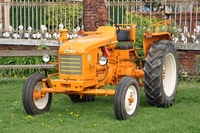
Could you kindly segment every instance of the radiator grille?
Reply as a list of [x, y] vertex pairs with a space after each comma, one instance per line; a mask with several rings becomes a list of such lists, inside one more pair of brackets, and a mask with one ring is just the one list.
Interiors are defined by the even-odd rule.
[[78, 56], [80, 55], [77, 56], [73, 55], [74, 56], [70, 55], [60, 55], [60, 74], [76, 74], [81, 75], [82, 73], [82, 56]]

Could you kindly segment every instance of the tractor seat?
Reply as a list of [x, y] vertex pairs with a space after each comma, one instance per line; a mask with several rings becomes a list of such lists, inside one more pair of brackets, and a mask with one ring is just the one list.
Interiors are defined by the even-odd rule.
[[123, 50], [128, 49], [132, 49], [133, 48], [133, 44], [130, 39], [130, 30], [120, 30], [118, 34], [117, 33], [117, 38], [118, 42], [116, 47], [114, 48], [116, 49]]
[[117, 40], [120, 41], [130, 41], [130, 30], [120, 30], [118, 34], [117, 35]]

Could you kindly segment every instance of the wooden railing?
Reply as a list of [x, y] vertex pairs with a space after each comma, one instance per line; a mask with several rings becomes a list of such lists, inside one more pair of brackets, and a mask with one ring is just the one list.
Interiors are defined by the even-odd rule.
[[[0, 57], [41, 57], [41, 59], [44, 54], [48, 54], [52, 56], [57, 56], [57, 50], [0, 50]], [[38, 68], [43, 70], [45, 69], [52, 68], [56, 68], [57, 66], [57, 64], [55, 63], [47, 64], [43, 63], [45, 64], [34, 64], [18, 65], [0, 65], [0, 69], [34, 69]]]

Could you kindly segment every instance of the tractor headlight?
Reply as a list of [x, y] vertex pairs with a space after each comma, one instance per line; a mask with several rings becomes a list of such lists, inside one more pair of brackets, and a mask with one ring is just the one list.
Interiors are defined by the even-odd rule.
[[43, 61], [46, 63], [50, 61], [51, 60], [51, 56], [48, 54], [44, 54], [43, 57]]
[[106, 65], [108, 63], [108, 59], [104, 56], [103, 56], [99, 58], [99, 64], [102, 65]]

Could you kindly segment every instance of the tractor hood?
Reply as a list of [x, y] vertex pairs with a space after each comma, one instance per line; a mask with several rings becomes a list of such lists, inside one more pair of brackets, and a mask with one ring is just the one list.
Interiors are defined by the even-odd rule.
[[59, 53], [87, 53], [87, 52], [99, 47], [105, 46], [111, 43], [116, 41], [116, 33], [115, 29], [112, 28], [112, 31], [108, 31], [108, 29], [106, 32], [102, 31], [102, 29], [96, 31], [98, 32], [93, 32], [93, 33], [86, 36], [70, 40], [67, 41], [60, 46]]

